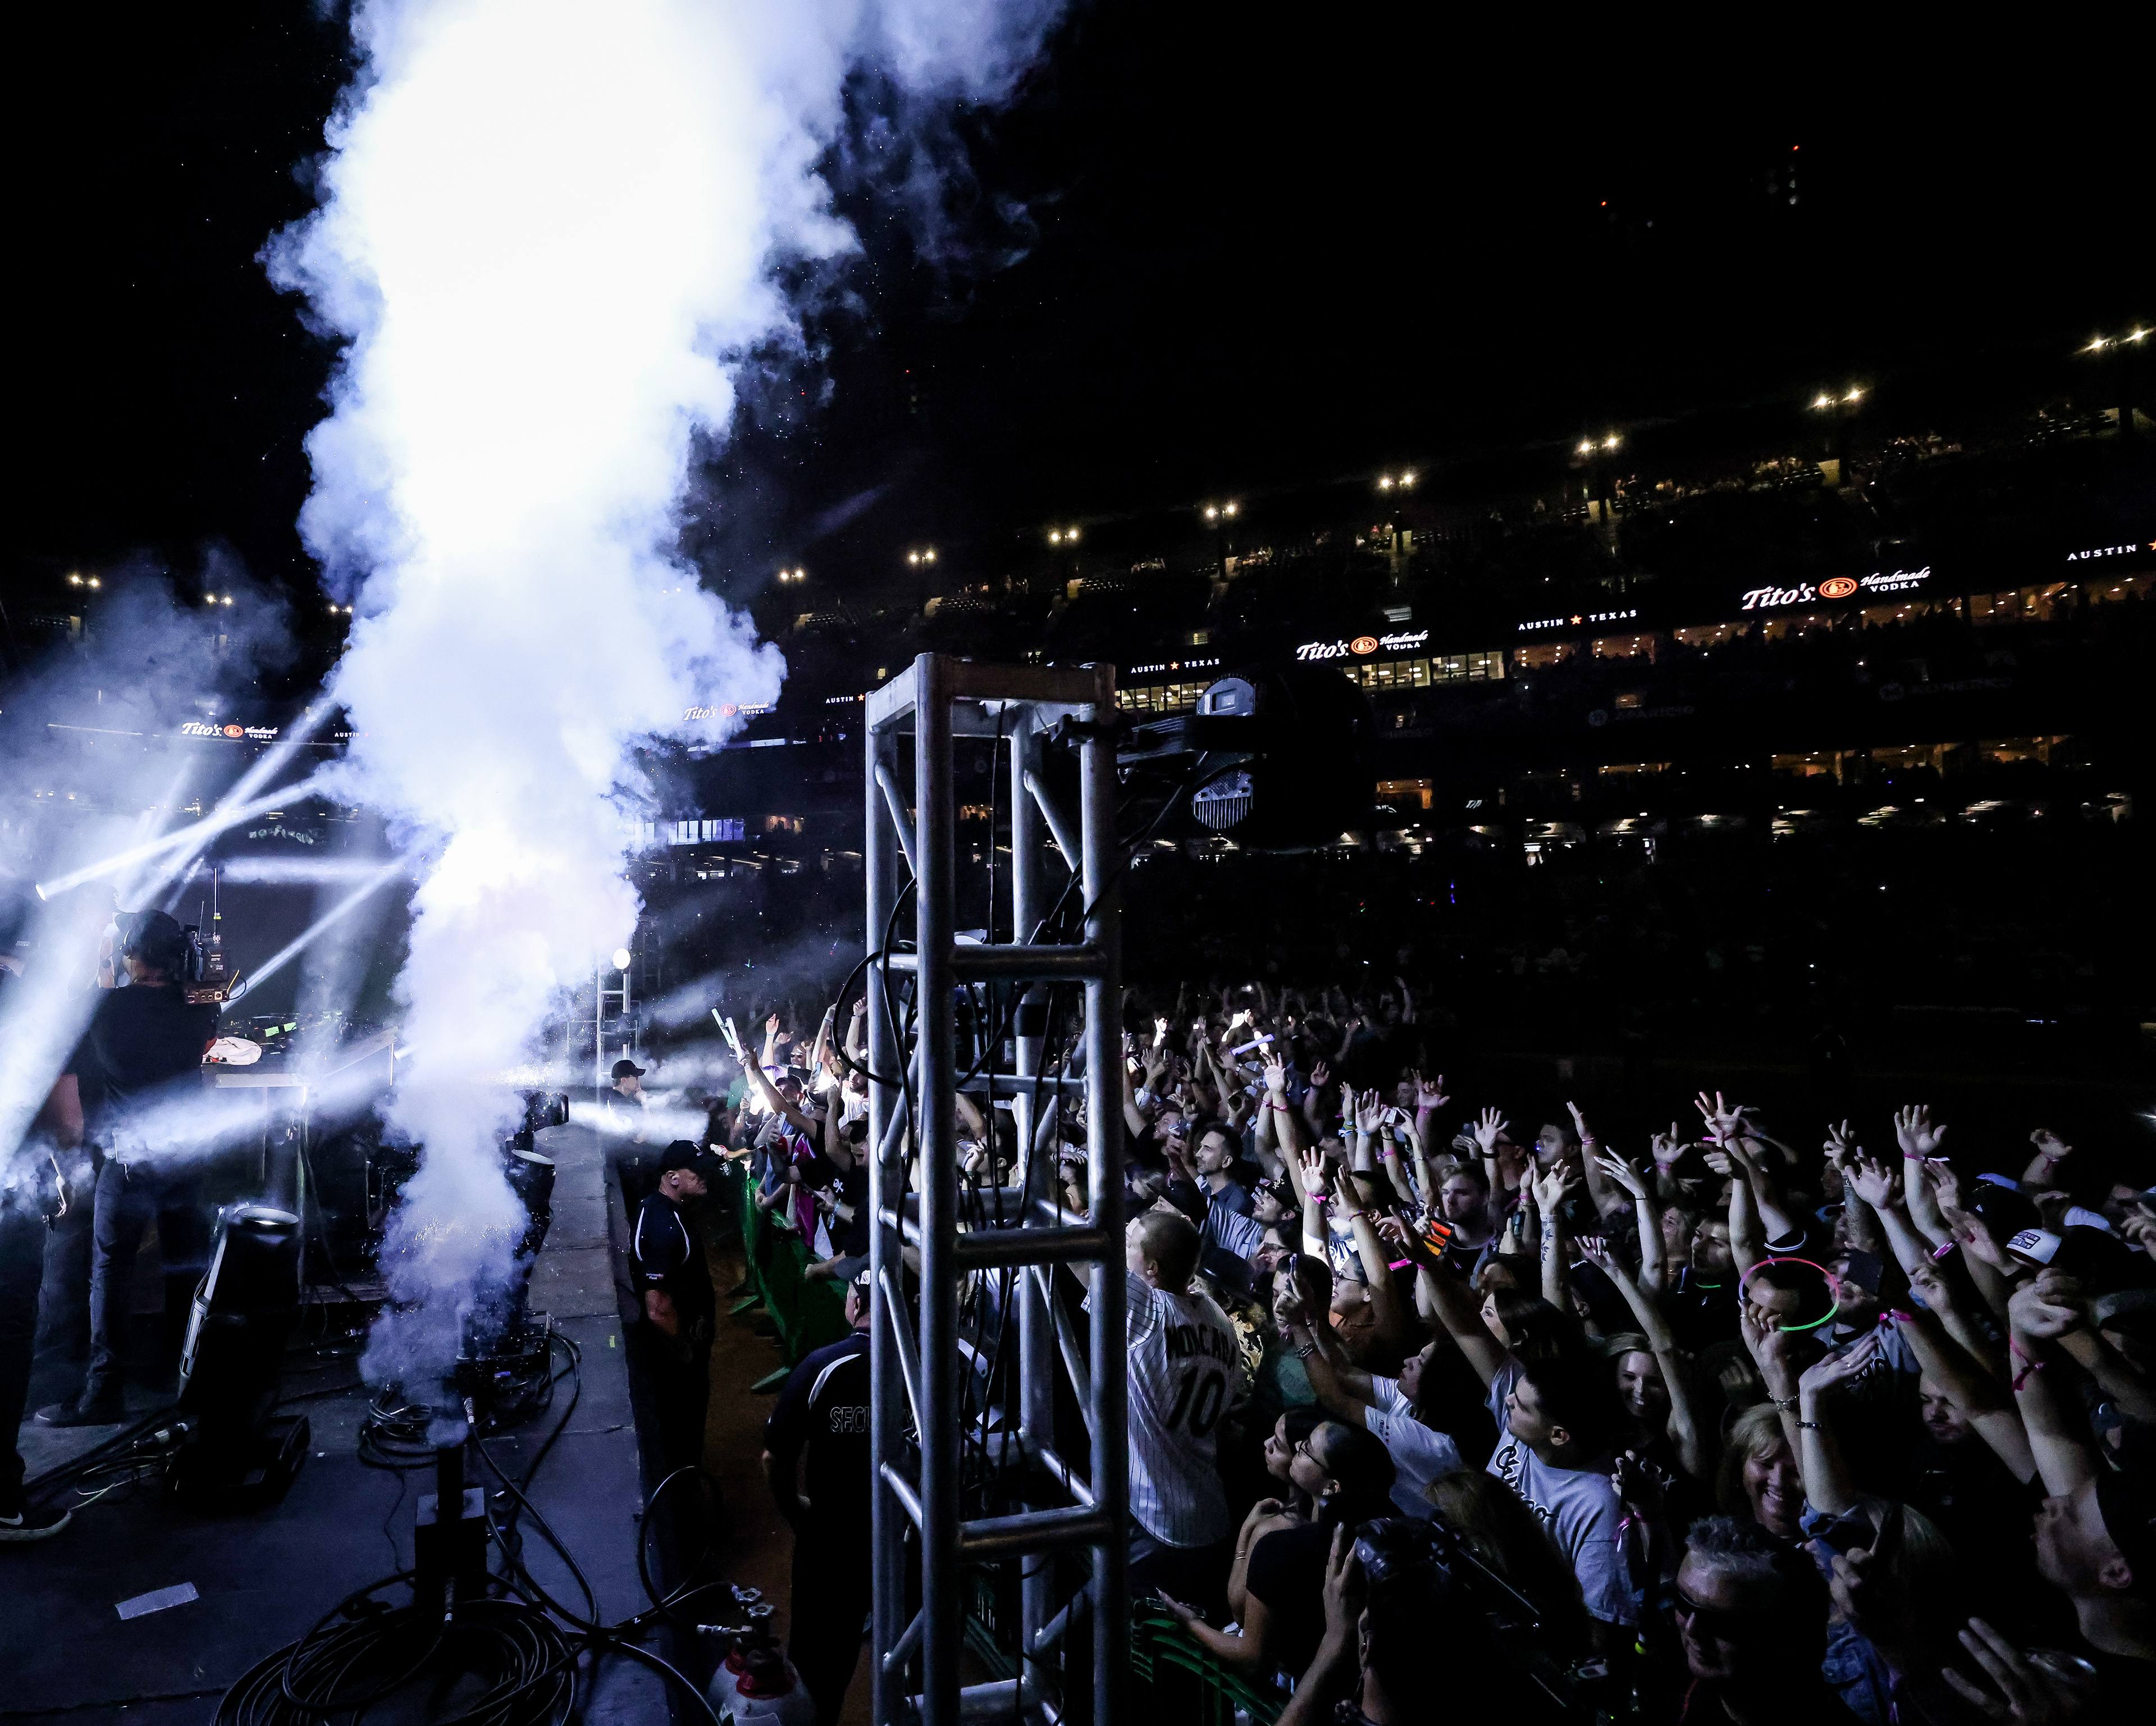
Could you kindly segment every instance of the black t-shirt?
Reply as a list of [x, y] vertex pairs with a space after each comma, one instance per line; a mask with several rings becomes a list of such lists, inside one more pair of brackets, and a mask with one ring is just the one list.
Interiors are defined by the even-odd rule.
[[1697, 1281], [1688, 1269], [1680, 1271], [1677, 1286], [1663, 1297], [1661, 1305], [1681, 1348], [1694, 1353], [1717, 1341], [1737, 1339], [1740, 1336], [1738, 1280], [1733, 1272], [1726, 1273], [1719, 1282]]
[[178, 986], [136, 984], [103, 993], [67, 1069], [77, 1077], [87, 1137], [92, 1137], [144, 1115], [153, 1103], [184, 1084], [198, 1084], [203, 1055], [215, 1035], [218, 1009], [213, 1004], [189, 1005]]
[[1245, 1572], [1247, 1589], [1267, 1610], [1266, 1662], [1299, 1677], [1307, 1670], [1322, 1640], [1325, 1627], [1324, 1583], [1335, 1530], [1330, 1525], [1312, 1523], [1274, 1532], [1259, 1541], [1251, 1553]]
[[810, 1354], [791, 1374], [767, 1423], [764, 1441], [777, 1478], [790, 1480], [797, 1459], [807, 1450], [804, 1486], [813, 1520], [824, 1531], [857, 1532], [863, 1542], [867, 1539], [871, 1508], [870, 1376], [869, 1335], [858, 1330], [839, 1342]]
[[662, 1194], [653, 1193], [642, 1200], [632, 1232], [630, 1246], [631, 1270], [639, 1293], [655, 1288], [668, 1295], [684, 1328], [715, 1318], [716, 1300], [702, 1246], [684, 1214]]

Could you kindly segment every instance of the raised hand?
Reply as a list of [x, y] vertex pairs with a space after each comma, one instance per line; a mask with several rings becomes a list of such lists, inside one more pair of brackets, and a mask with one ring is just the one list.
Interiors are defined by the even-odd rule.
[[2079, 1298], [2077, 1284], [2061, 1273], [2046, 1271], [2032, 1282], [2015, 1292], [2009, 1302], [2009, 1318], [2015, 1331], [2035, 1339], [2054, 1340], [2084, 1326], [2087, 1314]]
[[780, 1028], [781, 1015], [774, 1010], [767, 1018], [765, 1027], [767, 1035], [775, 1035]]
[[1573, 1123], [1576, 1137], [1583, 1146], [1599, 1143], [1585, 1120], [1577, 1103], [1568, 1100], [1565, 1105]]
[[1576, 1189], [1579, 1180], [1578, 1175], [1566, 1165], [1560, 1164], [1533, 1182], [1532, 1191], [1537, 1207], [1546, 1218], [1554, 1214], [1560, 1207], [1569, 1192]]
[[1298, 1159], [1305, 1194], [1322, 1199], [1327, 1188], [1327, 1164], [1322, 1151], [1316, 1147], [1311, 1147], [1301, 1153]]
[[1329, 1084], [1332, 1076], [1328, 1064], [1322, 1060], [1314, 1062], [1310, 1071], [1312, 1089], [1322, 1090]]
[[1164, 1017], [1157, 1017], [1154, 1021], [1154, 1046], [1158, 1047], [1165, 1043], [1169, 1029], [1169, 1020]]
[[1875, 1329], [1854, 1346], [1838, 1355], [1826, 1355], [1804, 1369], [1799, 1379], [1799, 1391], [1817, 1395], [1861, 1375], [1878, 1353], [1881, 1333]]
[[1826, 1129], [1826, 1139], [1823, 1148], [1826, 1156], [1837, 1168], [1846, 1169], [1850, 1160], [1861, 1153], [1850, 1122], [1845, 1120], [1840, 1123], [1830, 1124]]
[[1650, 1195], [1645, 1173], [1630, 1160], [1609, 1153], [1597, 1153], [1595, 1164], [1604, 1175], [1636, 1201], [1645, 1201]]
[[1651, 1153], [1658, 1170], [1667, 1172], [1681, 1158], [1686, 1147], [1681, 1132], [1681, 1122], [1672, 1120], [1668, 1134], [1655, 1133], [1651, 1140]]
[[1418, 1071], [1411, 1075], [1416, 1085], [1416, 1102], [1418, 1110], [1433, 1110], [1441, 1107], [1449, 1100], [1444, 1092], [1445, 1079], [1442, 1074], [1437, 1075], [1434, 1081], [1424, 1077]]
[[1901, 1205], [1902, 1195], [1900, 1185], [1886, 1164], [1867, 1158], [1858, 1162], [1844, 1174], [1861, 1199], [1877, 1210], [1892, 1210]]
[[1743, 1107], [1726, 1104], [1722, 1093], [1717, 1091], [1711, 1097], [1702, 1089], [1694, 1102], [1714, 1138], [1725, 1141], [1734, 1136], [1741, 1124]]
[[1373, 1089], [1354, 1098], [1355, 1123], [1358, 1131], [1366, 1133], [1373, 1133], [1383, 1124], [1385, 1117], [1385, 1109], [1378, 1091]]
[[2030, 1133], [2030, 1141], [2041, 1156], [2048, 1162], [2055, 1164], [2070, 1154], [2073, 1148], [2061, 1138], [2051, 1128], [2039, 1127]]
[[1473, 1133], [1485, 1156], [1495, 1156], [1499, 1138], [1509, 1128], [1509, 1123], [1494, 1107], [1483, 1110], [1472, 1124]]
[[1964, 1212], [1949, 1220], [1949, 1227], [1953, 1237], [1964, 1251], [2005, 1274], [2013, 1270], [1984, 1218]]
[[1921, 1176], [1933, 1192], [1943, 1216], [1949, 1220], [1961, 1212], [1959, 1178], [1943, 1159], [1925, 1159], [1919, 1165]]
[[1264, 1056], [1263, 1079], [1270, 1094], [1276, 1099], [1285, 1100], [1288, 1082], [1286, 1057], [1283, 1053], [1269, 1052]]
[[1928, 1158], [1936, 1155], [1947, 1130], [1943, 1125], [1933, 1125], [1928, 1105], [1920, 1104], [1897, 1110], [1894, 1117], [1898, 1143], [1906, 1157]]
[[1940, 1670], [1944, 1682], [1989, 1719], [2017, 1726], [2066, 1726], [2066, 1723], [2086, 1718], [2092, 1723], [2099, 1677], [2081, 1663], [2046, 1662], [2039, 1665], [2018, 1651], [1985, 1621], [1973, 1616], [1959, 1636], [1960, 1644], [1995, 1687], [1988, 1691], [1949, 1667]]

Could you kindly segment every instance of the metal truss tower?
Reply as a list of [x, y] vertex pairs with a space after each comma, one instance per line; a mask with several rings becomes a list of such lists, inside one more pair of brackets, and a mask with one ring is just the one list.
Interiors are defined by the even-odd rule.
[[[1060, 1718], [1045, 1674], [1080, 1612], [1092, 1617], [1091, 1686], [1095, 1726], [1116, 1722], [1127, 1650], [1126, 1295], [1122, 1246], [1121, 979], [1113, 668], [998, 667], [926, 654], [867, 699], [865, 791], [870, 1092], [874, 1495], [874, 1718], [880, 1726]], [[1010, 848], [1007, 894], [992, 885], [986, 940], [959, 939], [954, 740], [990, 741], [1008, 785]], [[995, 1559], [1019, 1561], [1022, 1606], [1018, 1676], [961, 1689], [959, 1667], [969, 1569]], [[961, 1287], [994, 1277], [1013, 1306], [1019, 1367], [993, 1374], [1003, 1389], [994, 1420], [970, 1392], [974, 1359], [962, 1348]], [[963, 1087], [993, 1122], [996, 1100], [1011, 1101], [1017, 1156], [1012, 1184], [993, 1189], [993, 1219], [960, 1175], [955, 1097]], [[1055, 1136], [1040, 1133], [1052, 1099], [1066, 1112], [1085, 1102], [1090, 1206], [1083, 1217], [1059, 1205]], [[1018, 1513], [970, 1517], [961, 1454], [972, 1443], [998, 1469], [1035, 1482]], [[1043, 782], [1043, 734], [1060, 724], [1082, 742], [1075, 820]], [[1085, 1419], [1090, 1455], [1082, 1470], [1056, 1455], [1054, 1415], [1056, 1376], [1066, 1374]], [[1083, 1034], [1076, 1056], [1049, 1074], [1050, 997], [1081, 989]], [[1077, 1600], [1058, 1599], [1051, 1553], [1089, 1548], [1091, 1578]], [[972, 1069], [961, 1066], [957, 1005], [1000, 996], [1008, 1009], [1000, 1028], [974, 1015]], [[1054, 1291], [1057, 1266], [1073, 1268], [1091, 1289], [1082, 1321], [1070, 1315]], [[1074, 877], [1050, 906], [1044, 848], [1050, 835]], [[1038, 938], [1076, 911], [1075, 943]], [[910, 1300], [902, 1246], [917, 1256], [918, 1307]], [[912, 758], [911, 806], [901, 774], [908, 735]], [[911, 896], [911, 952], [899, 933]]]

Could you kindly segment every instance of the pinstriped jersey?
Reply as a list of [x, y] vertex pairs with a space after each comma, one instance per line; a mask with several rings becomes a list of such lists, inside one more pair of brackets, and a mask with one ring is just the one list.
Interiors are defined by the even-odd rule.
[[1217, 1304], [1203, 1292], [1169, 1294], [1127, 1272], [1129, 1492], [1132, 1517], [1147, 1533], [1168, 1546], [1205, 1546], [1229, 1537], [1234, 1527], [1216, 1464], [1218, 1425], [1242, 1390], [1243, 1369], [1235, 1331]]

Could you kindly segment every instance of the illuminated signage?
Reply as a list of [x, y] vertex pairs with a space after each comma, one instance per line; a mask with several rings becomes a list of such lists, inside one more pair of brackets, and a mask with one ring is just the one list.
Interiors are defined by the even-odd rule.
[[2144, 542], [2094, 547], [2066, 554], [2066, 562], [2083, 561], [2121, 555], [2128, 555], [2147, 551], [2156, 551], [2156, 541]]
[[1816, 600], [1845, 598], [1864, 592], [1883, 593], [1906, 591], [1922, 587], [1933, 575], [1929, 565], [1913, 570], [1900, 568], [1875, 572], [1861, 578], [1834, 577], [1815, 584], [1800, 583], [1789, 588], [1763, 587], [1747, 591], [1742, 597], [1742, 609], [1763, 610], [1811, 603]]
[[865, 694], [835, 696], [825, 698], [824, 705], [850, 705], [863, 701], [866, 699]]
[[1301, 660], [1324, 660], [1350, 656], [1367, 656], [1382, 650], [1389, 652], [1407, 651], [1426, 645], [1430, 631], [1425, 629], [1410, 633], [1395, 633], [1377, 636], [1364, 634], [1350, 640], [1305, 643], [1296, 650], [1296, 657]]
[[1597, 611], [1522, 622], [1517, 626], [1518, 632], [1525, 632], [1585, 624], [1636, 620], [1639, 615], [1637, 607], [1617, 610]]
[[1218, 667], [1221, 662], [1218, 656], [1133, 665], [1128, 668], [1127, 675], [1135, 676]]
[[272, 727], [244, 727], [236, 724], [220, 725], [198, 722], [187, 722], [180, 726], [180, 734], [186, 737], [223, 738], [234, 740], [271, 741], [279, 735], [279, 728]]
[[684, 721], [692, 721], [753, 717], [775, 711], [775, 704], [728, 704], [718, 706], [692, 706], [685, 710]]

